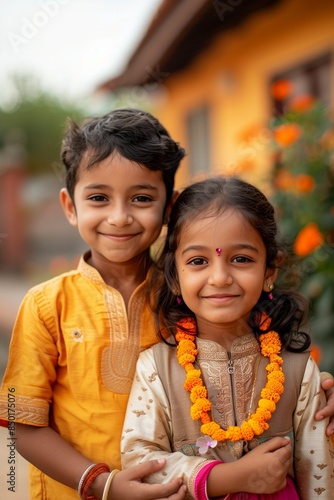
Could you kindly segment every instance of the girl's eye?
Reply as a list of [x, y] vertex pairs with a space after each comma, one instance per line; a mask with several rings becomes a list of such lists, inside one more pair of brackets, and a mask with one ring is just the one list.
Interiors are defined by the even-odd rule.
[[147, 203], [152, 201], [152, 198], [146, 195], [138, 195], [134, 197], [133, 200], [134, 201], [136, 202]]
[[188, 263], [189, 265], [196, 266], [200, 266], [208, 263], [208, 261], [206, 259], [198, 257], [191, 259]]
[[94, 196], [90, 196], [89, 199], [91, 201], [102, 202], [107, 201], [107, 197], [103, 195], [92, 195]]
[[232, 262], [241, 263], [251, 262], [254, 261], [250, 258], [245, 256], [238, 256], [233, 258]]

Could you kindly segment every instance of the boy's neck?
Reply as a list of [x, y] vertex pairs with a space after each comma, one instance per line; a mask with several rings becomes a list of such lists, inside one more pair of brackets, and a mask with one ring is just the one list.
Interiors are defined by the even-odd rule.
[[148, 251], [147, 254], [139, 256], [137, 258], [126, 263], [116, 263], [103, 261], [91, 255], [87, 262], [98, 271], [107, 285], [112, 287], [119, 291], [123, 297], [126, 304], [127, 304], [134, 290], [146, 279], [147, 273], [152, 261]]

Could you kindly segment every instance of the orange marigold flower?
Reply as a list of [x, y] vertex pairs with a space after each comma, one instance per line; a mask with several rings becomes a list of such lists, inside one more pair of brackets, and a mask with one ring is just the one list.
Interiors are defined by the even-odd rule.
[[254, 435], [254, 432], [250, 426], [247, 421], [244, 421], [241, 426], [242, 436], [243, 434], [243, 439], [248, 440], [249, 440], [253, 439]]
[[207, 412], [210, 411], [211, 407], [211, 403], [208, 399], [204, 398], [200, 398], [193, 404], [190, 411], [191, 417], [195, 420], [197, 420], [201, 418], [203, 412]]
[[193, 369], [193, 370], [188, 371], [186, 375], [186, 379], [184, 385], [185, 389], [190, 392], [192, 388], [198, 385], [202, 385], [203, 383], [201, 378], [200, 377], [201, 373], [200, 370]]
[[291, 93], [293, 88], [293, 85], [291, 81], [285, 79], [281, 79], [273, 83], [271, 87], [271, 93], [274, 98], [275, 99], [279, 101], [286, 99]]
[[300, 174], [294, 177], [294, 186], [295, 190], [300, 192], [303, 193], [308, 193], [312, 192], [315, 186], [315, 179], [311, 176], [307, 174]]
[[270, 400], [276, 403], [278, 402], [280, 398], [280, 394], [277, 393], [272, 391], [272, 390], [266, 387], [261, 390], [261, 398]]
[[271, 331], [267, 333], [260, 335], [261, 348], [261, 352], [263, 356], [267, 356], [268, 357], [272, 354], [277, 353], [280, 348], [281, 345], [279, 335], [275, 332]]
[[259, 435], [263, 433], [263, 428], [259, 422], [254, 418], [250, 418], [248, 421], [249, 424], [253, 431], [255, 435]]
[[301, 257], [305, 257], [314, 251], [323, 244], [324, 240], [323, 236], [320, 231], [316, 223], [310, 222], [299, 232], [296, 239], [294, 243], [294, 250], [295, 254]]
[[298, 96], [297, 96], [292, 99], [291, 99], [289, 108], [295, 111], [302, 112], [307, 111], [314, 106], [315, 102], [315, 98], [312, 95], [306, 94]]
[[294, 178], [288, 170], [284, 168], [280, 169], [275, 178], [275, 184], [277, 188], [281, 190], [286, 191], [290, 189], [294, 186]]
[[227, 429], [226, 434], [226, 439], [227, 439], [233, 442], [237, 441], [242, 440], [243, 436], [240, 428], [236, 426], [231, 426]]
[[286, 123], [279, 126], [274, 129], [274, 137], [277, 143], [282, 147], [287, 147], [292, 145], [300, 138], [301, 134], [301, 129], [297, 124], [293, 123]]
[[264, 399], [260, 399], [258, 403], [258, 405], [260, 408], [264, 408], [268, 410], [272, 413], [276, 410], [276, 406], [274, 402], [270, 400]]
[[204, 385], [197, 385], [191, 389], [191, 391], [190, 398], [193, 403], [199, 398], [206, 398], [207, 396], [207, 391]]
[[313, 344], [311, 346], [311, 354], [316, 363], [319, 364], [321, 359], [321, 349], [319, 345]]

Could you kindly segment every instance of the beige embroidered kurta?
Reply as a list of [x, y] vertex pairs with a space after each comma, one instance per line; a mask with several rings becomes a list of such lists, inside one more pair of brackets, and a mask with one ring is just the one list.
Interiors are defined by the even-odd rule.
[[[128, 305], [128, 317], [123, 299], [118, 291], [106, 285], [97, 271], [81, 259], [77, 270], [62, 275], [33, 288], [24, 299], [18, 315], [11, 342], [9, 359], [0, 394], [0, 419], [40, 426], [51, 426], [80, 452], [94, 462], [105, 462], [111, 467], [120, 467], [120, 445], [121, 431], [129, 393], [139, 352], [157, 341], [151, 313], [145, 305], [144, 283], [134, 292]], [[31, 498], [35, 500], [78, 499], [77, 492], [54, 481], [33, 467], [31, 475]]]
[[[270, 421], [270, 428], [252, 442], [220, 443], [205, 455], [199, 456], [195, 442], [201, 435], [199, 422], [191, 419], [189, 394], [183, 387], [185, 371], [177, 362], [175, 349], [163, 344], [159, 344], [140, 354], [122, 435], [122, 464], [126, 467], [155, 458], [165, 458], [169, 461], [163, 471], [149, 477], [147, 481], [161, 483], [181, 475], [189, 488], [189, 498], [194, 498], [194, 481], [199, 470], [211, 460], [234, 461], [263, 441], [272, 437], [290, 435], [294, 444], [294, 466], [289, 475], [295, 479], [301, 500], [321, 499], [329, 500], [334, 497], [333, 447], [331, 441], [325, 436], [326, 420], [315, 422], [314, 416], [318, 407], [326, 401], [320, 386], [320, 377], [318, 368], [308, 353], [296, 354], [285, 351], [282, 355], [284, 360], [283, 369], [286, 379], [284, 392]], [[266, 366], [268, 359], [261, 356], [258, 343], [251, 333], [235, 340], [229, 356], [225, 349], [215, 342], [197, 339], [198, 355], [197, 360], [214, 409], [214, 418], [224, 429], [231, 425], [240, 425], [256, 408], [260, 393], [266, 382]], [[228, 365], [233, 373], [229, 374]]]

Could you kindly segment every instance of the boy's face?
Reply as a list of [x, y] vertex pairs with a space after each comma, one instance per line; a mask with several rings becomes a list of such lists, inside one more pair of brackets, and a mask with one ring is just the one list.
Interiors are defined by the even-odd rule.
[[73, 226], [77, 226], [81, 236], [91, 249], [92, 253], [92, 266], [99, 268], [108, 262], [119, 263], [127, 263], [142, 257], [160, 234], [163, 223], [166, 200], [166, 190], [161, 171], [152, 171], [145, 167], [126, 159], [117, 153], [94, 165], [90, 169], [86, 169], [81, 164], [78, 174], [78, 179], [74, 193], [74, 205], [66, 190], [61, 191], [61, 202], [68, 220]]

